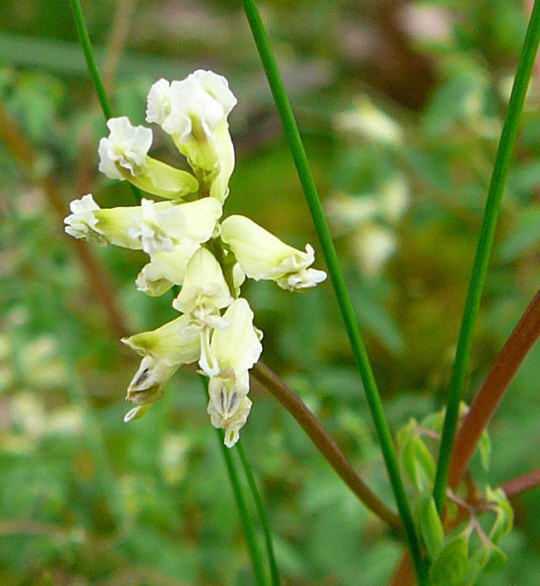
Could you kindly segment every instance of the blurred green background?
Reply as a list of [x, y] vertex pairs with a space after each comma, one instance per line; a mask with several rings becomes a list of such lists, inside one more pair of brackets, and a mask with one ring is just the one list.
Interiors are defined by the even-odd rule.
[[[87, 249], [62, 233], [68, 202], [91, 191], [102, 207], [133, 204], [130, 189], [97, 173], [97, 143], [106, 132], [83, 61], [67, 1], [3, 0], [0, 6], [0, 210], [2, 215], [0, 265], [0, 583], [7, 585], [250, 585], [253, 579], [231, 491], [197, 377], [189, 371], [176, 375], [165, 396], [142, 421], [123, 425], [124, 391], [138, 362], [119, 342], [122, 333], [154, 328], [175, 316], [168, 297], [150, 299], [135, 289], [134, 279], [145, 261], [142, 253], [113, 248]], [[495, 149], [526, 24], [526, 3], [516, 0], [333, 0], [267, 0], [261, 5], [332, 224], [342, 262], [393, 429], [442, 407]], [[83, 1], [91, 37], [105, 71], [116, 114], [143, 123], [146, 92], [157, 78], [180, 79], [199, 67], [225, 74], [240, 103], [229, 119], [238, 159], [225, 212], [246, 214], [294, 245], [317, 242], [260, 65], [239, 3], [225, 0]], [[400, 554], [400, 543], [349, 493], [292, 419], [263, 389], [253, 386], [254, 409], [241, 436], [265, 498], [285, 585], [385, 585]], [[245, 291], [264, 335], [264, 358], [305, 400], [377, 493], [392, 501], [361, 388], [329, 284], [301, 295], [288, 294], [271, 283], [250, 283]], [[537, 77], [531, 88], [510, 176], [475, 340], [467, 396], [476, 389], [536, 289], [535, 247], [540, 226], [540, 84]], [[488, 483], [495, 486], [538, 465], [538, 350], [524, 362], [490, 428], [494, 455]], [[516, 528], [503, 544], [509, 563], [483, 577], [480, 584], [534, 586], [540, 572], [540, 499], [536, 490], [515, 500]], [[154, 129], [156, 156], [175, 162], [173, 146]]]

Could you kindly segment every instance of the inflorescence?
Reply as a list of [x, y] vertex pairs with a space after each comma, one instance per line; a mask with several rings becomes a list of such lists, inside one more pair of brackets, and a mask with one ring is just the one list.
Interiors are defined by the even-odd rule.
[[175, 168], [148, 156], [154, 135], [148, 127], [132, 126], [127, 117], [112, 118], [106, 123], [111, 133], [99, 143], [99, 170], [112, 179], [126, 180], [145, 192], [165, 200], [142, 199], [140, 206], [101, 209], [90, 193], [70, 203], [71, 214], [65, 220], [65, 231], [72, 236], [100, 245], [110, 244], [144, 251], [150, 258], [136, 279], [136, 288], [150, 296], [161, 296], [177, 284], [182, 287], [172, 304], [180, 316], [154, 330], [137, 334], [121, 340], [142, 357], [140, 367], [128, 386], [127, 399], [136, 405], [124, 417], [125, 423], [141, 417], [162, 394], [164, 386], [181, 365], [198, 362], [201, 373], [209, 378], [209, 413], [212, 425], [225, 430], [225, 444], [230, 448], [239, 440], [239, 431], [246, 422], [252, 403], [249, 397], [249, 372], [262, 352], [262, 332], [253, 325], [253, 313], [246, 299], [241, 297], [241, 287], [246, 278], [274, 280], [283, 290], [296, 291], [315, 286], [326, 278], [326, 272], [310, 268], [314, 260], [314, 249], [309, 245], [302, 251], [289, 246], [247, 217], [234, 215], [222, 220], [222, 207], [229, 193], [228, 183], [234, 168], [234, 153], [227, 118], [237, 102], [225, 78], [210, 71], [197, 70], [181, 81], [158, 80], [149, 90], [145, 120], [158, 124], [172, 139], [179, 152], [185, 157], [192, 173]]

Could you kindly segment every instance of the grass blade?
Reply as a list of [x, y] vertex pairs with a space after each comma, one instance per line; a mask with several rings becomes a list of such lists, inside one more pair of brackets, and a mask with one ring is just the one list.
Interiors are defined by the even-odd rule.
[[259, 492], [257, 486], [253, 472], [241, 443], [237, 443], [237, 451], [247, 480], [249, 485], [263, 531], [265, 543], [270, 570], [271, 580], [272, 586], [280, 586], [280, 576], [275, 557], [271, 533], [265, 510], [265, 507]]
[[540, 4], [537, 0], [534, 5], [519, 61], [494, 165], [488, 192], [484, 215], [471, 275], [462, 321], [447, 401], [446, 411], [433, 494], [438, 510], [442, 510], [448, 479], [449, 466], [459, 413], [460, 402], [470, 359], [473, 334], [485, 281], [504, 189], [522, 110], [540, 38]]
[[297, 124], [262, 21], [254, 0], [242, 0], [245, 12], [278, 110], [295, 164], [321, 245], [343, 319], [349, 338], [357, 367], [363, 382], [366, 395], [383, 454], [386, 466], [404, 528], [416, 573], [420, 584], [425, 584], [425, 574], [419, 544], [414, 525], [411, 511], [405, 491], [389, 427], [367, 353], [361, 336], [356, 317], [339, 264], [337, 255], [312, 175]]

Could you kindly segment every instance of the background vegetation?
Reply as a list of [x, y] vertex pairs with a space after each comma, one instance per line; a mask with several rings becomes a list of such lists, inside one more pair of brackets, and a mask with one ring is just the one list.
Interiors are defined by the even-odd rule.
[[[0, 580], [1, 584], [252, 585], [250, 565], [220, 451], [206, 416], [204, 394], [193, 372], [177, 374], [164, 398], [142, 421], [123, 425], [124, 392], [138, 361], [118, 341], [122, 334], [153, 328], [175, 315], [167, 298], [148, 299], [133, 286], [144, 255], [111, 248], [88, 250], [62, 233], [68, 201], [91, 191], [102, 206], [132, 204], [130, 188], [97, 174], [97, 142], [106, 133], [83, 60], [67, 1], [4, 0], [0, 6], [1, 331], [0, 344]], [[526, 24], [526, 7], [518, 0], [355, 1], [351, 0], [266, 0], [262, 6], [287, 83], [318, 184], [334, 226], [338, 247], [393, 429], [437, 409], [443, 404], [486, 192], [509, 89]], [[101, 51], [115, 112], [142, 124], [146, 92], [157, 78], [180, 79], [196, 68], [209, 68], [227, 76], [240, 103], [230, 120], [238, 158], [226, 211], [245, 213], [297, 246], [316, 241], [287, 148], [239, 2], [221, 0], [100, 2], [83, 3], [92, 40]], [[241, 436], [266, 501], [285, 584], [339, 585], [385, 584], [400, 554], [400, 543], [349, 493], [294, 422], [264, 390], [254, 386], [254, 409]], [[330, 285], [294, 297], [263, 281], [252, 285], [247, 293], [264, 334], [264, 358], [312, 408], [363, 475], [389, 503], [392, 498]], [[508, 186], [475, 341], [468, 390], [473, 393], [535, 291], [535, 248], [540, 222], [540, 89], [538, 78], [532, 84]], [[537, 402], [539, 350], [526, 359], [493, 422], [490, 483], [495, 486], [536, 466], [539, 436]], [[480, 584], [534, 586], [540, 570], [540, 499], [534, 490], [515, 501], [516, 527], [503, 544], [510, 562], [483, 577]], [[165, 140], [157, 146], [164, 160], [174, 154]]]

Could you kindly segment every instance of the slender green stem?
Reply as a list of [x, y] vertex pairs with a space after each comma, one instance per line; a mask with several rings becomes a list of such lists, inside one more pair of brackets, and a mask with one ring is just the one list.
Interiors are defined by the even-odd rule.
[[246, 16], [256, 43], [281, 120], [320, 242], [345, 326], [347, 330], [355, 360], [362, 379], [368, 403], [381, 446], [384, 459], [406, 535], [419, 583], [425, 584], [425, 571], [411, 512], [402, 480], [390, 430], [366, 350], [364, 346], [353, 307], [341, 272], [337, 255], [312, 175], [299, 131], [265, 29], [254, 0], [242, 0]]
[[[79, 0], [69, 0], [73, 14], [75, 24], [86, 61], [88, 70], [94, 86], [105, 120], [106, 121], [112, 117], [112, 111], [100, 73], [95, 58], [81, 6]], [[131, 184], [134, 195], [139, 202], [143, 198], [139, 189]]]
[[237, 445], [237, 452], [240, 458], [241, 463], [252, 494], [253, 499], [258, 513], [263, 532], [270, 570], [271, 580], [272, 586], [280, 586], [280, 576], [275, 557], [272, 538], [266, 514], [265, 507], [257, 487], [256, 481], [250, 465], [242, 445], [239, 441]]
[[108, 119], [112, 117], [112, 111], [107, 97], [105, 88], [102, 80], [95, 60], [91, 42], [89, 36], [81, 6], [79, 0], [69, 0], [72, 10], [76, 27], [87, 64], [88, 70], [93, 82], [95, 90], [105, 118]]
[[448, 474], [452, 450], [458, 419], [460, 402], [470, 359], [474, 327], [477, 319], [482, 292], [484, 286], [502, 198], [522, 110], [540, 38], [540, 3], [536, 1], [531, 15], [518, 66], [497, 152], [487, 197], [483, 220], [472, 270], [457, 347], [448, 397], [433, 494], [438, 510], [442, 511], [448, 480]]
[[[266, 586], [267, 582], [261, 554], [257, 543], [255, 527], [248, 508], [237, 466], [233, 458], [233, 452], [224, 445], [224, 432], [220, 429], [215, 429], [217, 439], [222, 452], [231, 485], [241, 520], [255, 576], [258, 586]], [[200, 379], [208, 397], [208, 382], [206, 378], [201, 375]]]

